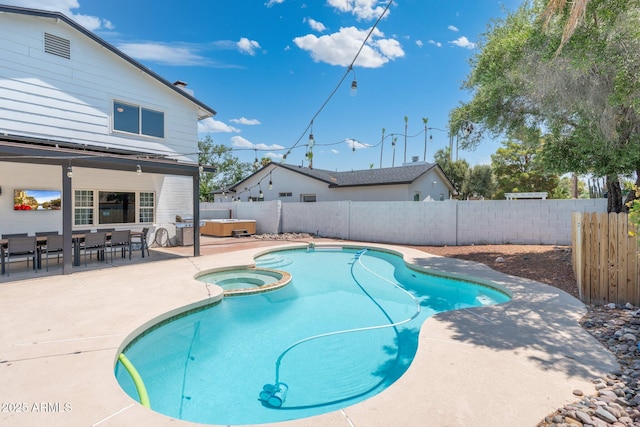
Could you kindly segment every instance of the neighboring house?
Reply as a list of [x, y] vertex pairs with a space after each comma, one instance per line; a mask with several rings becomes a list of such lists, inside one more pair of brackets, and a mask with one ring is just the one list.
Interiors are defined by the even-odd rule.
[[[0, 5], [0, 165], [0, 234], [19, 232], [58, 231], [65, 234], [65, 273], [70, 272], [71, 231], [79, 229], [122, 228], [139, 229], [157, 224], [175, 222], [175, 214], [199, 216], [199, 166], [197, 162], [198, 121], [215, 115], [215, 111], [195, 98], [182, 82], [171, 83], [60, 13]], [[36, 195], [35, 190], [47, 190], [48, 197], [58, 200], [46, 205], [57, 207], [27, 212], [14, 210], [14, 194]], [[193, 254], [199, 255], [196, 243]]]
[[214, 198], [216, 202], [227, 202], [232, 200], [245, 201], [261, 201], [280, 200], [284, 202], [367, 201], [437, 201], [446, 200], [457, 194], [455, 188], [439, 166], [434, 163], [416, 162], [397, 167], [340, 172], [282, 164], [271, 163], [263, 167], [244, 180], [235, 184], [223, 192], [216, 192]]

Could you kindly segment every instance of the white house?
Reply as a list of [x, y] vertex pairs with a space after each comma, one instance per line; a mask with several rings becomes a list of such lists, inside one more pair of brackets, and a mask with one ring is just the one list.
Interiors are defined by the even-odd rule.
[[[0, 155], [0, 233], [58, 231], [66, 235], [63, 273], [71, 270], [71, 233], [79, 229], [122, 228], [140, 229], [145, 226], [173, 222], [176, 215], [191, 215], [198, 220], [199, 166], [197, 162], [197, 121], [213, 116], [215, 111], [194, 97], [181, 82], [171, 83], [60, 13], [0, 5]], [[48, 209], [16, 210], [14, 195], [40, 195], [43, 190], [50, 199], [62, 199]], [[198, 240], [193, 253], [198, 256]]]
[[280, 200], [284, 202], [357, 201], [437, 201], [446, 200], [457, 194], [455, 188], [439, 166], [434, 163], [414, 162], [397, 167], [339, 172], [291, 165], [271, 163], [258, 170], [250, 176], [222, 192], [216, 192], [213, 199], [218, 202], [239, 201], [261, 201]]

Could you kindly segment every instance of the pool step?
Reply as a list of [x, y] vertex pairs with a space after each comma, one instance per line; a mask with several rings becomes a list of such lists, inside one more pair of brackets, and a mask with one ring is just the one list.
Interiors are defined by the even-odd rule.
[[287, 266], [293, 263], [289, 258], [278, 256], [264, 256], [256, 261], [256, 265], [261, 267], [272, 268], [278, 268]]

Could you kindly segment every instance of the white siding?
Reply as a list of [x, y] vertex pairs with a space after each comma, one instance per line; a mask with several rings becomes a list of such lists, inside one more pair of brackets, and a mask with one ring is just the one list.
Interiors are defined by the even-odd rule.
[[[198, 107], [188, 100], [79, 32], [62, 22], [16, 14], [0, 14], [0, 91], [0, 132], [17, 135], [60, 140], [99, 146], [163, 153], [192, 153], [197, 151], [197, 135]], [[165, 112], [165, 139], [149, 138], [113, 132], [111, 123], [112, 103], [114, 99]], [[44, 53], [43, 36], [45, 32], [71, 40], [71, 60]]]

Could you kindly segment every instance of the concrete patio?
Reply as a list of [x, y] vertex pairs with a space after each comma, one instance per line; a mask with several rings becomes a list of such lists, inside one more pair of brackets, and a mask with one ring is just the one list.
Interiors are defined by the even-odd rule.
[[[249, 238], [232, 239], [203, 239], [200, 258], [191, 257], [192, 247], [154, 248], [150, 257], [142, 259], [137, 252], [132, 261], [119, 259], [113, 264], [92, 264], [64, 277], [53, 269], [48, 274], [12, 269], [11, 277], [0, 276], [0, 382], [0, 425], [21, 426], [191, 426], [200, 425], [172, 419], [141, 406], [121, 390], [112, 371], [122, 343], [166, 315], [222, 297], [219, 288], [193, 280], [197, 272], [218, 267], [252, 265], [254, 256], [270, 247], [301, 245], [305, 242], [262, 241]], [[442, 313], [427, 320], [422, 327], [417, 355], [406, 375], [381, 394], [343, 410], [311, 418], [271, 425], [286, 426], [494, 426], [533, 426], [558, 407], [577, 399], [571, 392], [577, 388], [588, 394], [595, 392], [591, 380], [617, 368], [614, 356], [581, 328], [577, 321], [587, 311], [582, 303], [558, 289], [528, 280], [505, 275], [479, 264], [434, 256], [407, 247], [369, 244], [365, 247], [382, 247], [401, 252], [406, 261], [430, 271], [490, 281], [511, 291], [514, 299], [502, 305]], [[326, 240], [313, 239], [319, 246]]]

